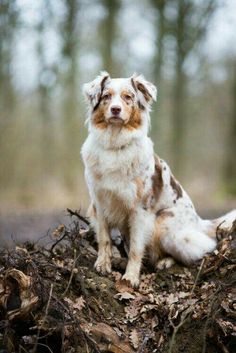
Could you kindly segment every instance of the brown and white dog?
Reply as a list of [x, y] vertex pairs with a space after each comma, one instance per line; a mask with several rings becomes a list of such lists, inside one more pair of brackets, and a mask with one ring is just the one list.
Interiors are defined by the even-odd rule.
[[171, 265], [173, 258], [183, 263], [188, 264], [203, 257], [205, 253], [212, 251], [216, 245], [215, 231], [218, 224], [225, 220], [225, 226], [229, 226], [236, 217], [236, 210], [229, 213], [224, 217], [213, 221], [203, 220], [198, 216], [190, 198], [172, 174], [166, 162], [161, 159], [154, 153], [152, 140], [147, 136], [150, 123], [149, 113], [151, 104], [156, 98], [157, 91], [155, 86], [140, 75], [134, 75], [129, 78], [123, 78], [111, 79], [108, 73], [102, 72], [95, 80], [84, 85], [84, 93], [87, 99], [89, 108], [89, 114], [88, 118], [89, 134], [82, 148], [82, 155], [85, 166], [85, 176], [91, 199], [89, 215], [97, 236], [98, 246], [98, 255], [95, 265], [96, 270], [104, 274], [111, 271], [111, 258], [112, 254], [111, 237], [111, 230], [117, 227], [129, 245], [129, 252], [127, 268], [123, 278], [129, 281], [136, 287], [139, 283], [139, 276], [142, 260], [145, 253], [152, 263], [159, 268]]

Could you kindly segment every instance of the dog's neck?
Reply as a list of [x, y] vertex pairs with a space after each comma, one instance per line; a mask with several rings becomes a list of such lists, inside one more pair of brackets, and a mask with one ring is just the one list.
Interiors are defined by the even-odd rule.
[[94, 127], [91, 127], [90, 134], [95, 143], [105, 150], [113, 150], [115, 151], [125, 149], [131, 145], [136, 143], [140, 140], [147, 138], [147, 132], [142, 128], [136, 129], [132, 131], [128, 131], [123, 127], [119, 127], [109, 126], [104, 130], [98, 129]]
[[109, 125], [106, 129], [97, 128], [91, 124], [89, 126], [89, 130], [90, 136], [94, 141], [95, 144], [98, 145], [105, 150], [113, 150], [115, 151], [125, 149], [132, 145], [137, 143], [142, 140], [148, 139], [148, 131], [149, 125], [147, 119], [145, 119], [143, 125], [140, 127], [131, 131], [126, 129], [124, 126]]

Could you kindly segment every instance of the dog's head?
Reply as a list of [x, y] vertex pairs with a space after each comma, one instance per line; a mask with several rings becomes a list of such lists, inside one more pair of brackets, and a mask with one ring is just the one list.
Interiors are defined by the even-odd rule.
[[149, 112], [152, 103], [156, 98], [157, 91], [155, 86], [149, 82], [141, 75], [134, 75], [129, 78], [120, 78], [112, 79], [107, 72], [102, 72], [96, 79], [91, 82], [84, 84], [83, 89], [84, 93], [89, 105], [91, 114], [89, 118], [92, 125], [100, 129], [105, 129], [109, 126], [116, 126], [123, 127], [128, 130], [132, 130], [137, 129], [142, 126], [149, 117], [149, 114], [143, 114]]

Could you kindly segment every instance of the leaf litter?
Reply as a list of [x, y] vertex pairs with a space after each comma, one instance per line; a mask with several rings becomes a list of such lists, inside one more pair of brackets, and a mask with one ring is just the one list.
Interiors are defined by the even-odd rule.
[[42, 353], [46, 352], [61, 353], [91, 353], [95, 352], [136, 353], [160, 352], [173, 353], [181, 352], [192, 353], [234, 353], [236, 349], [236, 220], [230, 230], [217, 228], [218, 245], [217, 250], [205, 256], [203, 260], [188, 268], [178, 263], [168, 269], [155, 271], [144, 261], [139, 288], [131, 288], [128, 282], [122, 280], [122, 276], [127, 259], [120, 256], [126, 252], [121, 249], [122, 244], [117, 245], [117, 250], [113, 249], [116, 255], [113, 265], [114, 270], [110, 275], [104, 276], [97, 274], [93, 267], [97, 254], [97, 246], [94, 240], [94, 235], [87, 220], [76, 211], [69, 211], [73, 221], [69, 227], [61, 225], [51, 233], [51, 243], [44, 247], [33, 243], [18, 244], [12, 249], [1, 249], [0, 264], [0, 352], [15, 352]]

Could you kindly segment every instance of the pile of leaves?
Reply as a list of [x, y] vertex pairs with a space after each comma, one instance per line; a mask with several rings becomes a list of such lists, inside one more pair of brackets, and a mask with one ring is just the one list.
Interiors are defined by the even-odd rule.
[[236, 220], [231, 229], [217, 229], [217, 235], [220, 239], [216, 250], [189, 269], [179, 263], [168, 269], [155, 271], [147, 264], [143, 264], [140, 287], [136, 290], [121, 280], [127, 261], [122, 243], [113, 247], [113, 272], [105, 277], [97, 274], [93, 268], [97, 253], [94, 235], [89, 226], [88, 221], [77, 212], [70, 211], [72, 221], [69, 227], [61, 225], [51, 233], [51, 242], [45, 247], [30, 243], [19, 244], [10, 250], [2, 249], [0, 259], [0, 352], [57, 353], [90, 353], [94, 352], [133, 353], [162, 352], [175, 353], [179, 352], [200, 353], [236, 352]]

